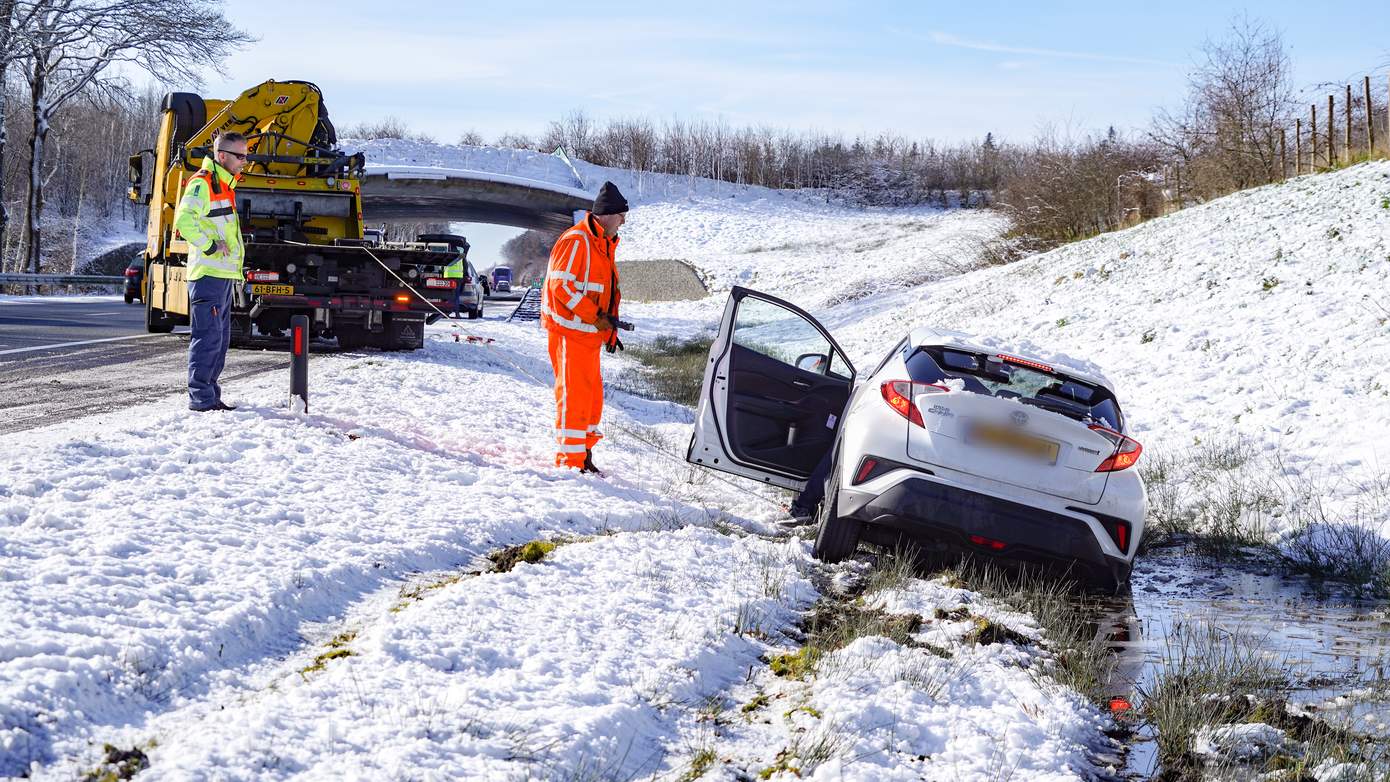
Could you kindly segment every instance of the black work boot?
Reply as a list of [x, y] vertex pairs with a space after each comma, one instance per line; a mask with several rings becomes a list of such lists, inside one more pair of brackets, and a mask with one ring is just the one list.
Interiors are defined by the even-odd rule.
[[586, 454], [583, 466], [581, 468], [581, 473], [592, 473], [604, 478], [604, 474], [594, 463], [592, 457], [592, 449], [586, 449]]

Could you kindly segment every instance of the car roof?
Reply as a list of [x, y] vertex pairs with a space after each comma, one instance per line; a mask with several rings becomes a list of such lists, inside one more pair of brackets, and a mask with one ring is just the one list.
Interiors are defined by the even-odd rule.
[[1089, 361], [1046, 350], [1027, 342], [1017, 343], [950, 330], [930, 327], [917, 327], [910, 332], [909, 339], [914, 347], [943, 347], [984, 354], [1003, 354], [1044, 364], [1063, 374], [1081, 381], [1106, 388], [1113, 394], [1115, 390], [1114, 386], [1095, 364]]

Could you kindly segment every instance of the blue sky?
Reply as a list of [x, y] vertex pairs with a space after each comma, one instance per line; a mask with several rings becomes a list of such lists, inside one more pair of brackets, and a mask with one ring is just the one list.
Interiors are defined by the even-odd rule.
[[393, 115], [445, 142], [471, 127], [490, 139], [508, 129], [538, 135], [549, 121], [579, 107], [597, 117], [633, 116], [723, 119], [729, 123], [859, 133], [891, 130], [908, 137], [953, 140], [983, 136], [986, 131], [1021, 141], [1045, 124], [1078, 130], [1144, 127], [1157, 107], [1179, 103], [1197, 47], [1245, 11], [1281, 30], [1292, 50], [1299, 84], [1345, 80], [1376, 69], [1382, 90], [1390, 57], [1390, 16], [1363, 2], [1245, 4], [1172, 0], [1147, 7], [1142, 3], [859, 2], [586, 4], [530, 2], [503, 3], [335, 0], [332, 4], [229, 0], [228, 16], [262, 40], [230, 59], [222, 73], [209, 75], [206, 95], [229, 96], [268, 77], [318, 82], [338, 125]]

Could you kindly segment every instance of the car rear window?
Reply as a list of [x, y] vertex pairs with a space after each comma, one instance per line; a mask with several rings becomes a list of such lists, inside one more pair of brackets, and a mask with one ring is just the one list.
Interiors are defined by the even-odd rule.
[[1092, 419], [1118, 431], [1122, 430], [1122, 416], [1117, 402], [1106, 388], [1083, 382], [1058, 373], [1050, 373], [1016, 364], [1002, 362], [993, 356], [949, 349], [932, 347], [916, 349], [905, 361], [910, 379], [916, 382], [938, 384], [952, 378], [963, 382], [965, 391], [1004, 398], [1016, 398], [1022, 403], [1054, 411], [1078, 420]]

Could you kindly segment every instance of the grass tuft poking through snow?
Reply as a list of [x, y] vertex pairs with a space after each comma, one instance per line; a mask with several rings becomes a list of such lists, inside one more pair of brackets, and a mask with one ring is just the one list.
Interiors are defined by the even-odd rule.
[[82, 777], [82, 782], [117, 782], [134, 778], [136, 774], [150, 767], [149, 758], [139, 746], [124, 750], [110, 744], [104, 744], [102, 750], [104, 758], [100, 767], [89, 772]]
[[[1030, 616], [1042, 630], [1043, 646], [1050, 652], [1051, 660], [1041, 668], [1052, 679], [1086, 696], [1091, 702], [1099, 704], [1105, 700], [1105, 687], [1111, 680], [1115, 664], [1115, 656], [1103, 638], [1098, 637], [1095, 621], [1098, 605], [1073, 583], [1027, 568], [1003, 570], [987, 562], [969, 561], [943, 574], [944, 581], [960, 588], [969, 588], [1003, 605]], [[1016, 632], [991, 622], [987, 625], [978, 624], [971, 634], [982, 643], [1001, 640], [1027, 642]], [[955, 618], [967, 618], [962, 607]], [[987, 621], [977, 617], [975, 622]]]
[[616, 383], [617, 387], [642, 396], [665, 400], [692, 407], [698, 404], [700, 388], [712, 339], [705, 337], [684, 340], [662, 335], [647, 343], [637, 344], [627, 347], [625, 354], [638, 360], [643, 365], [621, 376]]
[[522, 563], [533, 564], [540, 562], [558, 547], [561, 542], [545, 540], [534, 540], [519, 545], [506, 547], [487, 556], [492, 561], [496, 572], [503, 573], [509, 572], [517, 565]]
[[[1237, 436], [1200, 442], [1182, 452], [1149, 452], [1139, 466], [1149, 494], [1149, 526], [1145, 538], [1145, 548], [1172, 543], [1190, 543], [1200, 553], [1218, 559], [1262, 555], [1275, 559], [1292, 571], [1345, 583], [1379, 594], [1390, 594], [1390, 542], [1381, 531], [1390, 517], [1390, 473], [1364, 471], [1354, 477], [1291, 468], [1285, 454], [1260, 452], [1251, 440]], [[1328, 500], [1336, 496], [1350, 497], [1337, 503]]]

